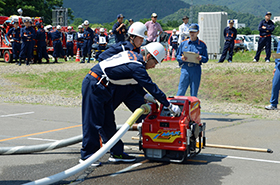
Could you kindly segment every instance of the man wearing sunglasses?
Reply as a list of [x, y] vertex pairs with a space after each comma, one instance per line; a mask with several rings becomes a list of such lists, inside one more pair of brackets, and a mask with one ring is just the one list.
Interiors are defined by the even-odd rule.
[[[147, 28], [147, 44], [151, 42], [155, 42], [157, 38], [163, 31], [161, 26], [157, 21], [156, 23], [157, 19], [157, 14], [155, 13], [154, 12], [151, 16], [151, 21], [146, 22], [145, 25]], [[159, 34], [158, 32], [159, 30]]]

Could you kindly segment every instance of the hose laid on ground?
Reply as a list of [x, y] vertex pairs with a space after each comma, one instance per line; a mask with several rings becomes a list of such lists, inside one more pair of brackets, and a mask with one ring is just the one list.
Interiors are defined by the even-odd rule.
[[[39, 152], [47, 151], [56, 149], [76, 144], [83, 141], [82, 140], [83, 136], [81, 135], [73, 137], [67, 139], [61, 140], [51, 143], [37, 145], [27, 146], [23, 146], [5, 147], [0, 147], [0, 155], [4, 155], [23, 154], [27, 154]], [[135, 124], [128, 130], [137, 130], [137, 124]], [[117, 125], [117, 130], [119, 130], [122, 126], [123, 125]]]
[[0, 155], [4, 155], [19, 154], [26, 154], [38, 152], [47, 151], [56, 149], [64, 147], [78, 143], [82, 141], [82, 135], [80, 135], [78, 136], [72, 137], [67, 139], [61, 140], [51, 143], [36, 145], [28, 146], [24, 146], [6, 147], [0, 147]]
[[250, 151], [261, 152], [272, 153], [274, 152], [270, 149], [255, 148], [247, 147], [234, 146], [226, 145], [222, 145], [210, 144], [206, 143], [206, 147], [219, 148], [228, 149], [241, 150]]
[[146, 104], [144, 104], [139, 108], [135, 110], [135, 111], [126, 122], [116, 133], [108, 142], [90, 157], [83, 162], [71, 168], [64, 171], [51, 176], [47, 177], [28, 183], [24, 184], [25, 185], [46, 185], [54, 183], [66, 178], [67, 178], [85, 169], [102, 157], [105, 153], [113, 147], [120, 139], [129, 129], [132, 124], [143, 114], [148, 114], [150, 111], [150, 106]]

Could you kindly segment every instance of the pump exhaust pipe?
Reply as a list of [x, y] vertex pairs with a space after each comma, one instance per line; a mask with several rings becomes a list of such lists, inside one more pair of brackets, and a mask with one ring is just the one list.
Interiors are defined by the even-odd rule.
[[206, 143], [206, 147], [216, 148], [229, 149], [239, 150], [250, 151], [259, 152], [272, 153], [274, 152], [270, 149], [255, 148], [247, 147], [234, 146], [226, 145], [222, 145], [210, 144]]

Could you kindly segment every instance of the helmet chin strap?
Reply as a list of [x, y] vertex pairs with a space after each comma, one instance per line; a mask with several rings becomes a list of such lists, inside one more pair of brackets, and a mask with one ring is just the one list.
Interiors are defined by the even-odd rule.
[[134, 39], [137, 37], [134, 35], [130, 35], [130, 37], [132, 37], [131, 41], [133, 46], [136, 48], [137, 48], [134, 42]]

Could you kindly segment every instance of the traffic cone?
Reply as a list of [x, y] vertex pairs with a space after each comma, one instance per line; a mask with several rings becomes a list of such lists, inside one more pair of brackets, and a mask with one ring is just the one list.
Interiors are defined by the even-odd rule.
[[171, 61], [175, 61], [176, 60], [175, 55], [175, 50], [173, 48]]
[[168, 48], [167, 53], [167, 61], [168, 61], [172, 60], [170, 58], [170, 52]]
[[76, 60], [74, 61], [79, 62], [80, 62], [80, 49], [78, 48], [76, 56]]
[[[167, 55], [165, 54], [164, 61], [167, 61]], [[166, 53], [166, 47], [165, 49], [165, 53]]]

